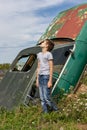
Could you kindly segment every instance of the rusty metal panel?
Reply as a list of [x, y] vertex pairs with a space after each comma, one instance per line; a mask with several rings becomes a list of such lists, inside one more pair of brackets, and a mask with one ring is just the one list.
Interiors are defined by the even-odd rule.
[[78, 83], [80, 76], [81, 78], [81, 74], [82, 74], [87, 63], [87, 23], [86, 21], [79, 35], [76, 40], [76, 44], [75, 42], [74, 47], [72, 53], [70, 53], [69, 57], [62, 70], [60, 75], [59, 76], [59, 77], [56, 82], [56, 84], [52, 91], [52, 96], [57, 97], [60, 95], [65, 94], [63, 93], [68, 93], [72, 92], [72, 91], [76, 86], [77, 82]]
[[82, 28], [84, 24], [87, 19], [87, 4], [83, 4], [83, 5], [76, 6], [68, 10], [61, 12], [57, 15], [49, 26], [46, 31], [42, 36], [39, 41], [39, 42], [47, 38], [51, 38], [49, 39], [56, 38], [70, 38], [74, 40], [75, 40]]
[[36, 71], [37, 64], [37, 60], [36, 59], [33, 65], [30, 70], [25, 72], [26, 71], [13, 71], [13, 69], [19, 58], [20, 57], [24, 56], [22, 55], [37, 54], [40, 50], [41, 52], [41, 48], [40, 47], [36, 47], [36, 46], [34, 47], [25, 49], [20, 52], [13, 62], [10, 68], [6, 74], [5, 76], [0, 83], [0, 106], [7, 107], [5, 108], [12, 109], [12, 108], [17, 106], [22, 103], [23, 103], [23, 101], [28, 90], [32, 85], [32, 79]]

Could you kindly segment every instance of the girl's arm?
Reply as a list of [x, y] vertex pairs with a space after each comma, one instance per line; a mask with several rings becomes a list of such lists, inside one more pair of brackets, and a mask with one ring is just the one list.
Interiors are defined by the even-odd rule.
[[40, 62], [38, 61], [36, 73], [36, 84], [37, 88], [39, 85], [38, 78], [39, 72]]
[[53, 60], [49, 60], [49, 64], [50, 72], [48, 84], [48, 88], [52, 87], [52, 81], [53, 69]]

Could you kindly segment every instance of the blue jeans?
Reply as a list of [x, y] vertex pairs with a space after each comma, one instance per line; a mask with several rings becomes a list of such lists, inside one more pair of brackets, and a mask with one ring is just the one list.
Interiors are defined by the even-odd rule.
[[48, 109], [47, 105], [48, 106], [53, 110], [57, 111], [58, 109], [56, 105], [55, 106], [54, 102], [52, 102], [50, 94], [51, 93], [51, 89], [47, 87], [49, 86], [47, 85], [49, 80], [49, 75], [39, 75], [39, 91], [40, 95], [41, 103], [43, 110], [43, 112], [48, 112], [48, 111], [47, 107]]

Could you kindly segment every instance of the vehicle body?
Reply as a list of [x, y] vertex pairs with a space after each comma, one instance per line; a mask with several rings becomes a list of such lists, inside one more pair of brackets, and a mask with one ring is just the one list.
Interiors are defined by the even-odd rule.
[[[37, 59], [36, 57], [37, 53], [41, 51], [41, 48], [37, 46], [34, 47], [28, 48], [21, 51], [15, 59], [12, 64], [10, 68], [3, 79], [0, 84], [0, 105], [3, 106], [7, 107], [9, 109], [13, 107], [23, 103], [27, 105], [28, 103], [27, 99], [30, 95], [31, 98], [35, 96], [35, 91], [33, 95], [32, 94], [31, 89], [32, 91], [32, 87], [36, 86], [34, 84], [36, 77]], [[52, 53], [53, 53], [54, 58], [54, 62], [55, 68], [57, 71], [57, 66], [60, 65], [58, 66], [63, 66], [68, 56], [69, 50], [69, 49], [73, 47], [73, 43], [69, 43], [64, 46], [65, 45], [56, 45]], [[58, 59], [57, 60], [56, 55], [58, 55]], [[33, 91], [37, 88], [35, 87]], [[62, 60], [61, 58], [62, 55]]]

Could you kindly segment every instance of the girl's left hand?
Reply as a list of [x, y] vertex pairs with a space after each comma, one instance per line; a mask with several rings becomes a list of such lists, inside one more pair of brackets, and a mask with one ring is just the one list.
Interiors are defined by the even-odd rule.
[[52, 82], [48, 81], [48, 88], [51, 88], [52, 86]]

